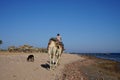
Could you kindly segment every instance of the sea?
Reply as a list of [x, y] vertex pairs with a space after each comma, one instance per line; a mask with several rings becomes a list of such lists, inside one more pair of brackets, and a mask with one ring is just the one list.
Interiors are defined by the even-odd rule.
[[[120, 62], [120, 53], [77, 53], [78, 55], [82, 55], [93, 56], [99, 58], [110, 60], [111, 60], [115, 61]], [[76, 54], [76, 53], [75, 52], [75, 54]]]

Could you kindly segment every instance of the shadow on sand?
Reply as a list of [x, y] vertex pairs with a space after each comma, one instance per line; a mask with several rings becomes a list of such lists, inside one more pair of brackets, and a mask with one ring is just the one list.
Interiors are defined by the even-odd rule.
[[49, 64], [45, 63], [47, 64], [41, 64], [41, 68], [42, 67], [48, 70], [49, 68], [50, 70], [50, 68]]

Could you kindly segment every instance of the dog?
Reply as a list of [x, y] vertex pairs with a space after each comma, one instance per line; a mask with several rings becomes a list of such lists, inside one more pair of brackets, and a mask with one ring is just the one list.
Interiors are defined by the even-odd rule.
[[34, 55], [30, 55], [27, 57], [27, 61], [30, 62], [34, 62]]

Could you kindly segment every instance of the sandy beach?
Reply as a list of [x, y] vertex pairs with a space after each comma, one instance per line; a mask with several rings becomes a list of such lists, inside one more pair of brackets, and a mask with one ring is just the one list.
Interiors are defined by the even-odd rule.
[[[30, 54], [26, 53], [12, 53], [4, 52], [0, 52], [0, 79], [3, 80], [55, 80], [59, 79], [59, 77], [61, 74], [61, 72], [64, 67], [64, 65], [78, 60], [81, 59], [81, 60], [83, 59], [76, 55], [66, 54], [64, 52], [61, 58], [61, 61], [60, 66], [58, 66], [53, 72], [53, 70], [51, 71], [44, 66], [50, 63], [48, 63], [49, 61], [49, 57], [47, 53], [28, 53]], [[33, 62], [27, 62], [26, 60], [28, 56], [28, 55], [32, 54], [33, 54], [35, 58], [35, 61]]]
[[[120, 63], [113, 61], [101, 59], [90, 57], [83, 56], [79, 56], [74, 54], [70, 54], [64, 53], [62, 55], [60, 64], [55, 70], [51, 70], [51, 72], [48, 68], [49, 61], [49, 57], [47, 53], [16, 53], [0, 52], [0, 79], [3, 80], [120, 80]], [[28, 55], [33, 54], [35, 58], [35, 61], [33, 62], [27, 62], [26, 60], [28, 56]], [[106, 64], [108, 65], [105, 65]]]

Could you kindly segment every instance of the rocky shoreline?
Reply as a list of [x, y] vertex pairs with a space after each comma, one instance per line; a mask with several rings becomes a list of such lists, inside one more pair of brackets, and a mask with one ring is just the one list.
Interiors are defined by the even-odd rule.
[[85, 58], [85, 59], [81, 61], [81, 60], [76, 61], [68, 64], [66, 65], [65, 66], [64, 71], [63, 69], [62, 75], [59, 80], [120, 80], [120, 63], [118, 62], [113, 61], [109, 60], [101, 59], [89, 56], [81, 56]]

